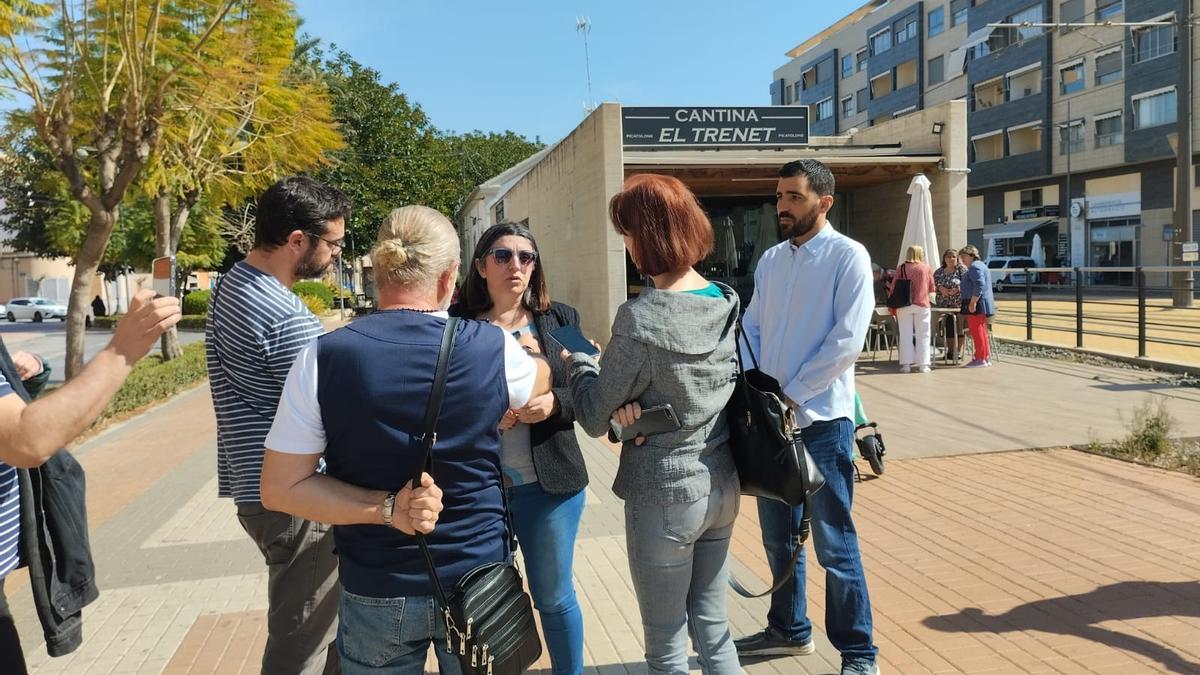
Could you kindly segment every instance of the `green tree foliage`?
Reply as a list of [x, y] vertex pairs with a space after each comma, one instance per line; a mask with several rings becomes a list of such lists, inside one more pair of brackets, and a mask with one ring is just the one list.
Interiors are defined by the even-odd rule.
[[[67, 257], [74, 261], [87, 235], [91, 215], [85, 207], [72, 197], [62, 174], [54, 169], [36, 138], [27, 134], [8, 144], [12, 151], [0, 158], [0, 197], [4, 202], [0, 210], [0, 218], [4, 223], [6, 243], [14, 249], [46, 257]], [[98, 269], [111, 276], [124, 267], [147, 268], [155, 255], [156, 236], [152, 202], [143, 192], [135, 191], [126, 198]], [[178, 266], [183, 274], [195, 269], [212, 269], [220, 265], [227, 247], [221, 235], [222, 227], [221, 211], [204, 198], [195, 208], [182, 235], [177, 257]]]
[[332, 45], [328, 53], [309, 43], [298, 67], [323, 79], [331, 95], [335, 117], [347, 146], [333, 154], [333, 163], [320, 171], [316, 177], [347, 192], [355, 208], [347, 231], [357, 254], [368, 251], [374, 241], [379, 223], [395, 207], [412, 204], [425, 204], [452, 216], [474, 186], [524, 160], [543, 146], [511, 132], [497, 133], [474, 132], [461, 135], [439, 131], [418, 104], [410, 100], [395, 83], [385, 83], [378, 72], [355, 61], [351, 56]]
[[392, 209], [402, 205], [424, 203], [433, 183], [430, 150], [435, 131], [425, 113], [392, 83], [382, 83], [379, 72], [359, 63], [346, 53], [333, 46], [328, 54], [318, 47], [308, 51], [309, 69], [319, 74], [330, 92], [334, 115], [346, 144], [344, 149], [332, 153], [333, 163], [316, 173], [317, 178], [346, 192], [354, 208], [347, 236], [355, 242], [356, 252], [365, 251], [374, 239], [378, 225]]
[[74, 257], [76, 263], [67, 322], [66, 375], [71, 378], [82, 369], [84, 320], [91, 297], [91, 284], [106, 252], [126, 194], [159, 147], [168, 108], [202, 104], [198, 82], [218, 82], [217, 73], [206, 71], [205, 46], [240, 0], [179, 0], [171, 5], [186, 9], [182, 14], [164, 10], [164, 1], [155, 0], [139, 3], [126, 0], [6, 0], [0, 4], [0, 87], [17, 97], [24, 109], [10, 117], [39, 138], [55, 169], [63, 176], [70, 194], [89, 214], [86, 234]]

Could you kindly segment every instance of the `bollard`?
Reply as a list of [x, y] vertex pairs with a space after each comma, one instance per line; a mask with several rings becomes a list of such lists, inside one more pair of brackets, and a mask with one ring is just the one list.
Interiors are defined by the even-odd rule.
[[1027, 341], [1033, 341], [1033, 325], [1032, 302], [1032, 277], [1029, 268], [1025, 268], [1025, 294], [1026, 316], [1026, 337]]
[[1145, 273], [1141, 266], [1138, 266], [1136, 272], [1138, 307], [1138, 354], [1139, 358], [1146, 358], [1146, 302], [1147, 298], [1146, 279]]
[[1083, 273], [1079, 267], [1074, 267], [1076, 299], [1076, 348], [1083, 348]]

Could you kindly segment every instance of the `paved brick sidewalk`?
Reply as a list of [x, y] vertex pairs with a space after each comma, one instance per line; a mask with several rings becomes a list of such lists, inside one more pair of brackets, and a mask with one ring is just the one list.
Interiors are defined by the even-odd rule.
[[[858, 485], [856, 510], [871, 587], [882, 663], [885, 673], [1079, 673], [1200, 672], [1200, 480], [1066, 450], [1000, 453], [891, 461], [885, 477]], [[215, 499], [212, 415], [206, 388], [201, 387], [84, 445], [78, 454], [89, 474], [93, 543], [100, 575], [101, 599], [85, 611], [85, 643], [75, 654], [58, 660], [45, 657], [23, 575], [6, 583], [34, 673], [255, 673], [264, 638], [265, 578], [260, 557], [237, 524], [231, 503]], [[593, 478], [577, 553], [576, 580], [584, 606], [588, 673], [643, 672], [640, 625], [625, 562], [621, 502], [608, 490], [618, 459], [610, 447], [588, 438], [584, 448]], [[734, 538], [734, 571], [761, 585], [767, 578], [753, 504], [746, 500]], [[748, 665], [748, 673], [836, 673], [837, 654], [819, 633], [817, 655]], [[730, 616], [736, 635], [760, 629], [766, 602], [730, 598]], [[817, 627], [823, 623], [823, 574], [810, 574], [809, 602]], [[893, 427], [891, 438], [902, 440], [913, 432]]]

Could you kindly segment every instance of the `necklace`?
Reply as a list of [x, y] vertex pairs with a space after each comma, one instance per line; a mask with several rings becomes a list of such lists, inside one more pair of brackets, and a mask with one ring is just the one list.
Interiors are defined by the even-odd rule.
[[398, 308], [393, 308], [384, 311], [402, 311], [418, 313], [435, 313], [443, 310], [435, 309], [420, 309], [414, 308], [400, 307]]

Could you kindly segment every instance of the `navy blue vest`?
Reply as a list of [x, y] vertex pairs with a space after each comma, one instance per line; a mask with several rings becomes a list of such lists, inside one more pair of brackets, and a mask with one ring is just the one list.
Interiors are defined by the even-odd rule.
[[[325, 456], [328, 474], [350, 484], [373, 489], [398, 490], [417, 474], [422, 458], [419, 440], [446, 319], [409, 311], [384, 311], [359, 319], [347, 327], [321, 337], [317, 346], [318, 398], [327, 439]], [[443, 492], [444, 508], [434, 532], [427, 537], [443, 585], [449, 589], [467, 572], [481, 564], [503, 560], [507, 550], [499, 463], [500, 437], [497, 424], [509, 404], [505, 375], [503, 333], [496, 327], [477, 321], [462, 321], [457, 335], [433, 452], [433, 477]], [[429, 596], [433, 595], [416, 539], [381, 525], [335, 526], [334, 531], [341, 585], [352, 593], [373, 597]]]

